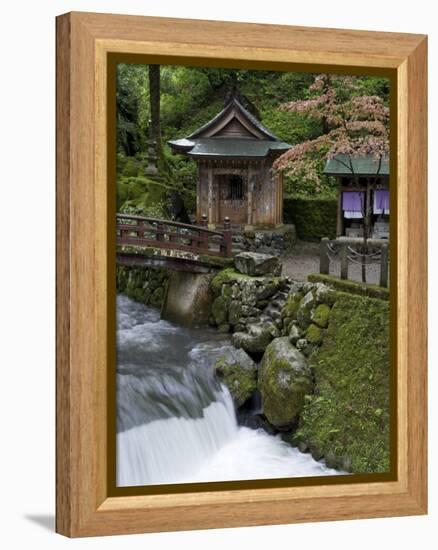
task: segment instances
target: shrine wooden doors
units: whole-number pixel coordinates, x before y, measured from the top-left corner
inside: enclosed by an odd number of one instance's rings
[[[218,221],[222,222],[225,217],[229,217],[232,224],[246,224],[248,211],[247,206],[248,195],[247,184],[247,180],[243,173],[223,173],[215,174],[214,178],[214,182],[217,193],[218,203]]]

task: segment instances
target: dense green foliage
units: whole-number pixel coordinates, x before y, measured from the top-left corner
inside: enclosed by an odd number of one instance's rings
[[[389,472],[389,398],[390,394],[389,347],[389,305],[387,301],[361,297],[337,292],[336,300],[330,312],[330,322],[320,350],[309,359],[315,378],[315,393],[308,396],[301,416],[299,428],[294,437],[296,443],[305,442],[316,459],[324,456],[329,465],[344,468],[356,473],[367,472]]]
[[[323,237],[335,238],[336,234],[337,208],[337,199],[327,197],[323,198],[303,197],[297,198],[286,198],[284,201],[284,221],[295,225],[298,237],[303,240],[308,241],[318,241]]]
[[[116,90],[117,112],[117,150],[124,153],[125,156],[131,157],[146,150],[146,142],[147,128],[149,116],[149,104],[148,75],[147,66],[139,65],[131,65],[119,64],[117,67],[117,81]]]
[[[160,185],[145,177],[150,114],[150,103],[148,65],[119,64],[117,68],[117,205],[118,209],[156,215],[165,215],[165,202],[169,190],[177,189],[182,195],[190,212],[195,209],[196,181],[196,164],[185,157],[172,155],[166,140],[182,138],[207,122],[222,109],[229,94],[237,94],[247,108],[281,139],[293,145],[318,136],[324,131],[323,125],[301,113],[293,113],[279,110],[280,103],[309,98],[309,88],[315,75],[302,73],[173,66],[161,65],[161,108],[160,115],[162,142],[158,164],[160,172]],[[323,177],[320,185],[316,188],[309,174],[303,173],[293,177],[285,177],[285,196],[333,196],[335,183],[332,178]],[[358,81],[358,93],[375,94],[387,100],[389,94],[388,79],[362,76]],[[312,169],[322,170],[325,162],[321,159],[316,159]]]

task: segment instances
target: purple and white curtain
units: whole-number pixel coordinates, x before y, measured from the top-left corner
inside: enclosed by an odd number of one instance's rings
[[[373,214],[390,214],[390,201],[389,190],[374,190],[374,195]]]
[[[348,191],[342,193],[342,208],[344,213],[344,217],[348,219],[363,218],[363,207],[365,199],[365,192]],[[389,190],[382,189],[374,191],[373,212],[375,214],[384,214],[389,215],[390,211],[390,201]]]
[[[363,218],[363,207],[365,199],[365,193],[363,192],[348,191],[342,193],[342,208],[344,213],[344,217],[348,219],[356,219]]]

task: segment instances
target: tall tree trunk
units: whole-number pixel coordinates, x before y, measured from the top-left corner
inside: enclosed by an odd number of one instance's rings
[[[367,180],[366,187],[364,192],[360,184],[359,176],[354,173],[352,162],[350,158],[350,167],[352,174],[354,186],[360,194],[361,198],[363,195],[363,200],[361,199],[361,204],[363,224],[362,246],[360,247],[361,257],[361,274],[362,282],[366,283],[366,259],[364,255],[367,254],[368,248],[369,220],[369,207],[370,209],[369,198],[370,194],[369,192],[370,186],[368,178]]]
[[[157,155],[160,156],[161,150],[161,139],[160,116],[160,65],[149,65],[149,83],[150,101],[151,123],[151,136],[156,144]]]

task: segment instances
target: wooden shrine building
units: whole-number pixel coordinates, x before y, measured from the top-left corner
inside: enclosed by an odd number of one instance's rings
[[[328,160],[324,169],[324,173],[337,178],[339,185],[337,221],[337,237],[363,237],[363,221],[364,215],[368,214],[370,221],[370,229],[368,237],[389,239],[389,231],[390,200],[389,187],[389,165],[388,158],[376,159],[371,155],[357,157],[345,155],[338,155]]]
[[[221,224],[225,217],[229,217],[232,224],[253,226],[262,224],[271,225],[281,224],[283,216],[283,186],[281,174],[273,174],[272,165],[275,159],[292,147],[275,136],[233,97],[215,117],[187,137],[167,142],[175,154],[183,154],[195,161],[198,167],[197,202],[197,222],[200,223],[203,215],[207,216],[210,224]]]

